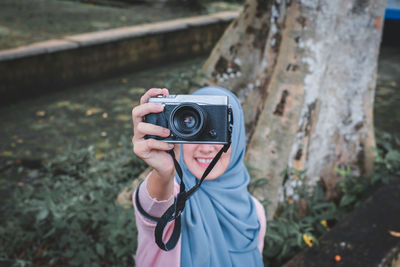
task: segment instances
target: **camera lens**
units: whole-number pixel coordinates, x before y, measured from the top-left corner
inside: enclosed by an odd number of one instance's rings
[[[192,139],[199,135],[202,131],[204,127],[206,119],[206,114],[202,108],[198,105],[194,103],[182,103],[173,110],[171,114],[171,130],[179,137],[183,139]]]
[[[187,115],[189,116],[184,117],[183,122],[184,126],[187,128],[193,128],[196,124],[196,119],[191,115]]]

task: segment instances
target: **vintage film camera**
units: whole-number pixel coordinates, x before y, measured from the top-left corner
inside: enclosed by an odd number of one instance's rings
[[[157,125],[170,129],[171,133],[166,139],[158,136],[147,136],[144,138],[152,138],[171,143],[186,143],[209,144],[226,144],[230,142],[233,122],[232,110],[228,102],[228,96],[200,95],[171,95],[150,98],[148,102],[159,103],[165,106],[162,113],[152,113],[145,116],[145,122]]]

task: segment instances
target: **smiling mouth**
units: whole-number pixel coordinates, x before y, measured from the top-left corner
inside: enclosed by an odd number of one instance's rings
[[[195,158],[196,162],[201,166],[203,167],[207,167],[212,161],[212,159],[199,158]]]

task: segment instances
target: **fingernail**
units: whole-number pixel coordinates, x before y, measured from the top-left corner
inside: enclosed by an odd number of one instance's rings
[[[161,112],[164,108],[164,106],[160,104],[158,104],[158,108]]]
[[[170,130],[165,128],[164,127],[163,132],[164,134],[168,134],[169,136]]]
[[[174,148],[174,145],[170,143],[168,145],[170,149]]]

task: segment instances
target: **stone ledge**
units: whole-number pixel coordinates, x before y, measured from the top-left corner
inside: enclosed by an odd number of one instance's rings
[[[64,37],[63,39],[51,40],[13,49],[0,51],[0,103],[5,104],[25,98],[51,91],[58,91],[70,86],[106,78],[118,73],[146,68],[166,62],[181,60],[208,54],[220,38],[231,21],[238,16],[238,12],[224,12],[211,15],[187,18],[156,23],[119,28],[100,32],[86,33]]]
[[[112,29],[99,32],[93,32],[67,36],[61,39],[54,39],[16,48],[4,50],[0,50],[0,61],[10,60],[49,53],[89,46],[96,45],[133,38],[141,37],[154,34],[158,34],[183,30],[195,26],[204,26],[214,24],[220,22],[229,22],[238,16],[238,12],[221,12],[214,14],[173,20],[161,22],[145,24],[135,26]]]
[[[50,40],[36,43],[26,46],[19,47],[12,49],[4,50],[0,50],[0,61],[12,60],[25,57],[34,56],[42,54],[51,53],[57,52],[70,49],[74,49],[79,46],[77,43],[66,40],[52,39],[54,40]]]

